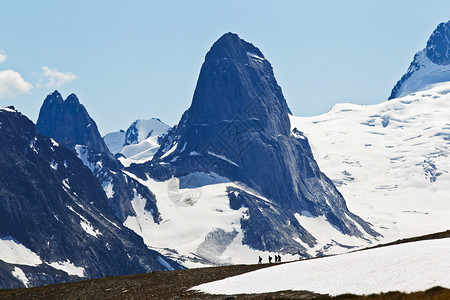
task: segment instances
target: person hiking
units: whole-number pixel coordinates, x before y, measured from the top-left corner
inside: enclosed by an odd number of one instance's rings
[[[278,255],[278,262],[281,263],[281,257],[282,256]]]
[[[258,264],[262,264],[262,258],[260,255],[259,258]]]
[[[269,258],[269,262],[270,264],[272,262],[272,258],[269,254],[268,260]]]

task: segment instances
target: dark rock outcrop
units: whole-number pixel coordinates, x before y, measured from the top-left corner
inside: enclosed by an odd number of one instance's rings
[[[10,274],[18,266],[25,274],[31,286],[82,279],[49,266],[50,263],[71,262],[74,266],[84,268],[84,277],[91,278],[102,277],[106,275],[133,274],[181,267],[164,258],[157,252],[149,250],[138,235],[123,226],[118,218],[113,214],[106,196],[100,184],[92,173],[71,150],[38,133],[34,124],[23,115],[10,109],[0,109],[0,239],[10,238],[17,244],[21,244],[39,256],[42,263],[35,266],[26,266],[0,262],[1,288],[23,286],[22,282]]]
[[[75,94],[71,94],[64,101],[59,91],[55,91],[47,96],[40,110],[39,116],[36,125],[39,132],[43,135],[48,136],[65,145],[85,145],[100,153],[104,153],[111,154],[99,133],[96,123],[91,118],[84,107],[79,101]]]
[[[428,58],[434,63],[440,65],[450,65],[450,21],[448,22],[444,22],[439,24],[430,37],[427,43],[425,50]]]
[[[368,233],[372,235],[377,235],[366,222],[349,212],[342,196],[331,182],[319,169],[314,159],[307,139],[298,131],[291,132],[289,116],[290,111],[274,76],[272,67],[258,48],[242,40],[235,34],[227,33],[216,42],[208,53],[202,66],[191,106],[183,115],[179,124],[170,131],[154,158],[154,162],[160,161],[170,165],[174,176],[183,176],[194,171],[213,172],[246,185],[271,201],[276,209],[262,217],[253,209],[254,218],[240,222],[246,233],[244,242],[256,249],[276,251],[282,249],[293,254],[297,248],[300,253],[303,246],[293,241],[289,244],[276,241],[278,235],[275,230],[287,232],[285,240],[299,237],[308,244],[314,244],[314,238],[297,223],[293,214],[307,212],[313,216],[325,215],[329,222],[345,234],[362,237],[363,235],[356,223]],[[256,198],[242,192],[238,192],[248,207],[258,204]]]

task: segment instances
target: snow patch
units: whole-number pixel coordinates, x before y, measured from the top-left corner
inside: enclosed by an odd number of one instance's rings
[[[247,52],[247,55],[252,58],[259,60],[261,62],[265,60],[266,59],[262,58],[255,54],[250,52]]]
[[[239,165],[238,165],[234,162],[225,157],[226,156],[216,154],[212,152],[208,151],[208,154],[218,158],[231,164],[237,167],[239,167]]]
[[[65,260],[67,261],[64,261],[48,263],[47,264],[54,268],[65,272],[70,275],[74,275],[80,277],[85,277],[85,269],[82,267],[78,267],[73,264],[70,260]]]
[[[15,267],[13,271],[12,270],[12,275],[22,282],[25,286],[25,287],[29,287],[29,281],[22,269],[18,268],[20,267]]]
[[[168,156],[175,151],[178,145],[177,141],[165,154],[161,156],[161,159],[163,159]]]
[[[98,230],[94,228],[88,220],[83,216],[74,210],[71,206],[67,205],[67,208],[77,215],[81,220],[80,221],[80,225],[83,230],[87,233],[95,237],[96,237],[103,234]]]
[[[114,195],[114,189],[113,191],[114,185],[112,182],[112,180],[110,177],[110,181],[106,181],[102,183],[102,186],[105,192],[108,199],[112,199]]]
[[[52,159],[51,163],[50,161],[50,166],[52,169],[56,171],[58,166],[58,163],[57,163]]]
[[[5,237],[0,237],[0,260],[1,260],[7,263],[14,264],[26,265],[31,266],[39,266],[42,262],[38,255],[10,236]]]
[[[95,229],[94,228],[89,222],[85,220],[81,220],[80,223],[81,226],[84,231],[89,234],[97,238],[99,235],[103,235],[102,234],[99,230]]]
[[[55,139],[50,138],[50,140],[53,146],[58,147],[59,147],[59,143],[54,140]]]

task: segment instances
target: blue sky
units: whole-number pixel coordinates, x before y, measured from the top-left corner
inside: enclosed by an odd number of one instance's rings
[[[393,86],[406,70],[415,53],[425,47],[427,39],[439,23],[450,19],[450,1],[379,0],[367,1],[287,1],[214,1],[28,1],[18,0],[0,2],[0,106],[13,105],[35,122],[40,106],[46,95],[57,88],[65,98],[71,93],[76,93],[96,122],[102,134],[126,128],[136,119],[158,117],[171,126],[175,124],[190,104],[200,68],[206,53],[214,42],[224,33],[231,31],[258,47],[272,64],[278,82],[294,115],[309,116],[327,112],[335,103],[346,102],[371,105],[386,100]]]

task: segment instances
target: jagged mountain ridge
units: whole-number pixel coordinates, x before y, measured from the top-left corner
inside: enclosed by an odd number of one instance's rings
[[[90,117],[85,108],[79,101],[75,94],[71,94],[64,101],[59,91],[55,91],[47,96],[40,110],[38,119],[36,123],[39,132],[43,135],[52,137],[56,140],[65,145],[85,145],[100,153],[110,154],[109,150],[100,135],[95,121]]]
[[[0,162],[0,192],[2,201],[0,203],[0,284],[2,288],[22,286],[31,286],[76,280],[83,278],[95,278],[107,275],[131,274],[181,267],[153,251],[147,249],[141,238],[122,225],[112,212],[104,192],[94,176],[73,153],[53,140],[38,133],[34,124],[24,116],[10,108],[0,108]]]
[[[97,127],[87,111],[77,98],[75,94],[71,94],[64,102],[58,90],[47,96],[41,108],[37,124],[38,131],[54,139],[64,145],[72,149],[75,153],[97,178],[104,190],[109,201],[111,207],[118,218],[123,222],[129,215],[135,215],[135,211],[131,203],[135,197],[141,197],[147,200],[145,207],[152,212],[152,219],[158,223],[160,219],[158,209],[155,204],[155,196],[148,188],[140,184],[132,178],[121,172],[123,165],[112,154],[101,137]],[[65,128],[75,128],[80,129],[83,133],[76,132],[72,130],[65,130]]]
[[[412,62],[407,71],[397,83],[392,90],[389,99],[402,97],[414,92],[420,91],[425,89],[430,85],[446,81],[450,81],[450,21],[439,24],[430,37],[427,42],[426,47],[422,50],[416,53]]]

